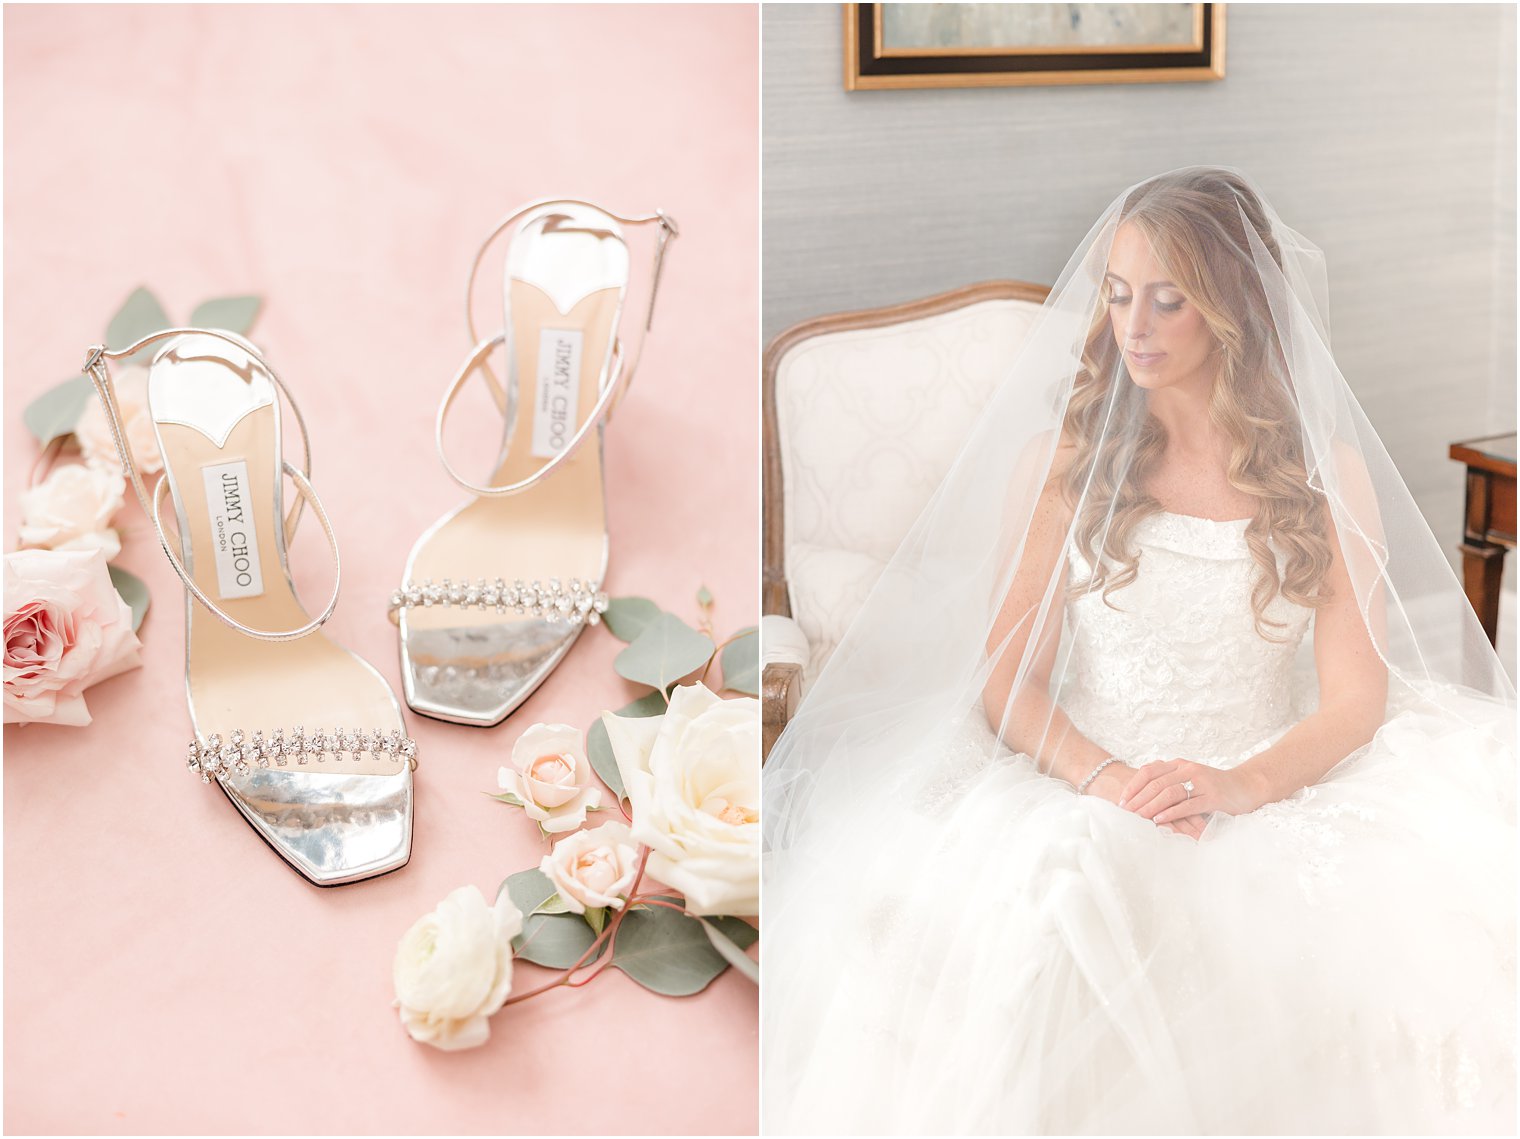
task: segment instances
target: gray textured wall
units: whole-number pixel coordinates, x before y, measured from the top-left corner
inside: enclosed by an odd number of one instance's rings
[[[1462,491],[1460,470],[1444,456],[1449,440],[1515,426],[1515,10],[1513,5],[1255,5],[1229,4],[1226,79],[1212,83],[845,93],[842,83],[842,14],[838,4],[766,5],[763,10],[764,329],[767,338],[798,320],[832,311],[896,302],[994,276],[1051,282],[1099,211],[1126,185],[1172,167],[1205,162],[1238,166],[1259,183],[1284,219],[1327,252],[1336,358],[1446,548],[1456,543]]]

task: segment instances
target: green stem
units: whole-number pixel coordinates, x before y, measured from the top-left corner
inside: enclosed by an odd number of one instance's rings
[[[606,926],[577,961],[555,979],[535,988],[509,998],[503,1002],[503,1007],[524,1001],[561,986],[578,987],[590,982],[604,970],[611,959],[611,951],[615,948],[616,932],[637,896],[637,889],[643,877],[650,851],[646,847],[641,856],[637,872],[630,891],[630,900],[610,918]],[[593,972],[583,979],[575,980],[573,975],[585,966],[603,944],[607,944],[609,952]]]
[[[719,658],[723,650],[743,636],[755,635],[751,632],[732,635],[717,645],[702,672],[700,681],[705,684],[708,673],[713,665]]]

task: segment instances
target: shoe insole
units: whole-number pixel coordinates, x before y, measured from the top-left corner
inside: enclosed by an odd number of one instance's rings
[[[599,581],[604,571],[606,521],[600,439],[593,433],[572,456],[536,485],[517,495],[474,499],[438,526],[415,550],[407,579],[416,584],[430,578],[436,583],[503,579],[507,583],[558,580],[567,586],[574,577],[586,583]],[[490,481],[497,486],[527,478],[547,461],[544,440],[558,432],[566,439],[584,423],[601,394],[599,384],[620,300],[619,288],[602,289],[582,297],[567,314],[561,314],[549,296],[529,282],[510,280],[510,309],[519,384],[515,422],[504,459]],[[554,361],[540,359],[542,349],[552,351],[565,340],[555,332],[579,334],[578,384],[573,406],[555,402],[539,383],[540,368],[551,371]],[[458,607],[412,607],[402,617],[410,629],[468,628],[536,618]]]
[[[277,489],[281,475],[275,447],[277,407],[272,403],[252,409],[236,423],[221,446],[194,427],[170,421],[157,423],[163,454],[182,517],[181,551],[192,578],[228,615],[250,627],[271,631],[295,628],[308,622],[281,558]],[[276,642],[249,637],[226,625],[192,599],[188,607],[187,665],[189,698],[197,732],[204,738],[218,732],[225,742],[233,730],[262,731],[266,737],[282,728],[287,740],[299,724],[309,738],[318,731],[407,731],[390,688],[372,668],[318,630],[300,639]],[[350,753],[340,762],[310,760],[304,771],[384,775],[399,773],[406,760],[396,756],[374,756],[366,752],[357,764]],[[307,526],[319,525],[308,513]]]

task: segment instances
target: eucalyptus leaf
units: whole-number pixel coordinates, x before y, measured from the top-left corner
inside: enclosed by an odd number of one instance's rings
[[[555,893],[535,909],[534,914],[561,914],[571,912],[568,904],[560,894]]]
[[[759,938],[759,931],[755,926],[740,918],[729,916],[710,916],[698,919],[716,928],[731,943],[742,950],[748,950]]]
[[[565,913],[534,913],[557,892],[548,878],[535,868],[510,875],[501,885],[520,911],[526,915],[522,934],[512,941],[514,954],[521,959],[551,968],[566,969],[575,964],[595,942],[595,935],[580,915]]]
[[[568,969],[583,957],[595,942],[596,936],[581,915],[566,913],[552,914],[532,914],[525,918],[523,934],[513,941],[515,955],[523,960],[554,969]],[[603,947],[586,960],[587,965],[602,955]]]
[[[510,875],[503,883],[501,889],[506,891],[515,905],[526,915],[531,914],[557,892],[551,881],[538,868],[530,868]]]
[[[659,616],[661,611],[653,601],[640,597],[611,598],[607,609],[602,618],[608,629],[615,637],[625,642],[631,642],[636,639],[649,623]]]
[[[612,964],[646,989],[668,996],[687,996],[701,991],[728,966],[728,962],[710,941],[701,921],[676,911],[661,907],[649,908],[637,907],[627,913],[618,930]]]
[[[627,798],[626,792],[605,725],[599,716],[587,731],[587,754],[594,771],[620,801]],[[654,691],[617,710],[616,715],[641,718],[663,714],[668,706],[661,692]]]
[[[605,907],[595,907],[585,910],[584,919],[594,932],[599,935],[605,927],[607,916],[607,911]]]
[[[106,339],[109,349],[119,350],[150,334],[172,327],[172,322],[156,297],[145,287],[140,286],[129,296],[108,326]],[[155,349],[151,346],[123,360],[123,364],[138,363]]]
[[[699,918],[712,945],[735,969],[753,983],[759,984],[759,964],[744,951],[759,937],[757,931],[747,923],[735,918],[724,917],[720,918]]]
[[[697,595],[697,600],[699,607],[705,610],[713,605],[713,596],[704,583],[699,589]]]
[[[150,598],[147,586],[141,579],[116,565],[108,565],[108,572],[113,586],[130,609],[132,630],[136,632],[141,626],[150,604]]]
[[[668,701],[661,691],[656,690],[645,694],[621,708],[614,711],[615,715],[633,718],[646,718],[665,714],[668,708]]]
[[[620,801],[627,797],[625,788],[605,726],[599,717],[587,731],[587,753],[589,761],[595,773]]]
[[[496,793],[498,794],[486,793],[488,797],[511,806],[521,807],[525,805],[520,798],[511,792]]]
[[[706,664],[712,657],[715,646],[709,637],[693,629],[674,615],[662,612],[643,629],[634,641],[614,659],[614,669],[627,679],[650,686],[664,692],[681,679]]]
[[[73,377],[49,389],[26,406],[23,412],[23,420],[28,428],[44,447],[55,439],[73,433],[82,414],[93,396],[93,383],[83,374]]]
[[[247,332],[252,326],[262,305],[262,297],[248,295],[216,298],[200,303],[191,314],[190,323],[193,327],[217,329],[241,334]]]
[[[759,696],[760,671],[758,631],[756,627],[749,627],[739,631],[722,650],[720,657],[724,689],[752,696]]]

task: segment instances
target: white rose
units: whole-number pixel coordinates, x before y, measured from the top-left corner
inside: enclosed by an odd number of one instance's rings
[[[145,475],[159,472],[164,465],[147,400],[147,369],[139,365],[122,369],[113,381],[124,434],[139,471]],[[101,399],[97,395],[91,398],[75,427],[74,434],[89,466],[121,471],[121,461]]]
[[[101,550],[108,562],[120,552],[120,538],[108,525],[123,504],[124,480],[120,471],[68,464],[56,468],[44,482],[23,492],[20,497],[21,523],[18,537],[22,546],[60,550]]]
[[[401,1023],[414,1040],[448,1051],[478,1046],[489,1038],[487,1018],[500,1009],[511,989],[513,960],[510,941],[522,931],[523,916],[504,891],[491,908],[474,885],[453,890],[431,913],[418,920],[401,939],[393,965],[393,977]]]
[[[624,899],[632,892],[639,870],[638,848],[627,825],[620,822],[610,822],[594,829],[584,830],[560,840],[541,862],[540,869],[547,876],[570,911],[576,913],[603,907],[622,908]]]
[[[652,876],[685,894],[687,909],[696,914],[747,916],[758,914],[760,854],[759,817],[760,729],[758,701],[750,697],[724,701],[700,684],[675,688],[664,716],[631,719],[606,713],[602,716],[633,811],[632,838],[652,849],[647,868]]]
[[[599,805],[601,792],[590,784],[591,771],[580,730],[561,724],[536,724],[522,733],[513,746],[511,767],[499,768],[499,787],[520,799],[527,815],[536,821],[545,833],[562,833],[576,829],[585,822],[587,809]]]

